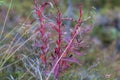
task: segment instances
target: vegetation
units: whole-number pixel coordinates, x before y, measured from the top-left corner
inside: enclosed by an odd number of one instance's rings
[[[119,29],[119,1],[115,0],[57,0],[1,0],[0,3],[0,43],[0,80],[119,80],[120,78],[119,51],[120,48],[119,41],[120,34]],[[114,9],[114,11],[111,10]]]

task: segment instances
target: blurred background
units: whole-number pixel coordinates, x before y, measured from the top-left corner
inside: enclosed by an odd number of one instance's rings
[[[77,19],[79,15],[78,7],[81,3],[82,4],[83,12],[83,19],[88,18],[86,17],[91,16],[93,17],[92,20],[91,20],[84,24],[84,26],[88,26],[92,24],[93,28],[91,31],[87,36],[86,45],[89,47],[85,47],[87,48],[81,50],[85,55],[81,57],[80,58],[81,61],[83,66],[79,67],[76,66],[78,65],[73,65],[70,70],[69,70],[65,73],[64,74],[66,75],[61,75],[60,79],[63,80],[120,80],[120,0],[59,0],[59,5],[63,13],[63,16],[67,16]],[[34,4],[32,0],[13,0],[11,4],[10,0],[0,0],[0,31],[1,31],[5,21],[6,15],[10,5],[12,5],[11,6],[10,11],[7,18],[5,28],[3,35],[4,36],[8,34],[15,26],[19,26],[23,24],[26,19],[29,15],[29,19],[25,23],[29,25],[34,19],[34,15],[32,15],[33,8]],[[48,1],[52,2],[52,0],[38,0],[40,5],[41,4],[44,2],[48,2]],[[8,41],[8,39],[1,43],[0,42],[0,46],[7,43]],[[69,22],[68,22],[66,22],[68,28],[73,24]],[[10,35],[8,36],[13,37],[16,33],[16,31],[15,31]],[[19,73],[15,73],[15,76],[19,76],[20,75],[20,71]],[[54,8],[52,11],[54,12]]]

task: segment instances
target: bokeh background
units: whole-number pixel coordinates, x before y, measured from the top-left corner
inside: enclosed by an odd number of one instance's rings
[[[89,22],[83,25],[88,26],[92,24],[93,28],[89,34],[87,35],[86,46],[88,46],[84,49],[80,49],[85,55],[80,57],[80,62],[81,60],[82,66],[80,67],[78,66],[73,64],[69,69],[60,76],[60,80],[120,80],[120,0],[59,0],[59,6],[61,9],[64,16],[69,16],[76,19],[79,16],[78,7],[81,3],[83,11],[83,18],[87,18],[89,15],[93,17]],[[34,4],[32,0],[13,0],[11,4],[10,0],[0,0],[0,30],[1,32],[4,24],[4,22],[5,24],[5,29],[4,27],[3,39],[10,31],[11,33],[10,35],[6,37],[6,39],[1,41],[0,44],[0,56],[2,59],[2,52],[5,50],[2,47],[6,46],[15,35],[17,33],[19,33],[19,37],[21,36],[23,32],[29,28],[29,24],[34,20],[34,15],[32,15],[33,8]],[[24,73],[25,70],[23,66],[22,61],[18,63],[17,63],[6,68],[1,70],[0,73],[0,80],[15,80],[11,78],[11,74],[16,80]],[[32,42],[30,42],[26,45],[25,49],[20,49],[22,50],[17,53],[19,54],[14,56],[8,61],[7,61],[6,65],[15,62],[16,58],[18,61],[21,57],[21,54],[25,54],[28,55],[29,51],[30,50],[27,51],[26,47],[29,49],[29,47],[27,47]],[[28,73],[20,80],[27,80],[31,75]],[[38,0],[39,4],[50,1],[50,2],[53,0]],[[25,36],[21,39],[19,43],[25,40],[29,35],[23,35]],[[23,30],[17,30],[25,21],[25,25],[22,26],[26,27],[21,29]],[[10,7],[9,13],[7,18],[6,23],[5,22],[5,20],[9,7]],[[73,24],[69,23],[68,22],[67,26],[71,26]],[[12,33],[11,31],[16,27],[17,27]],[[54,9],[50,11],[54,11]],[[31,80],[35,80],[34,78]],[[48,9],[46,12],[49,11]]]

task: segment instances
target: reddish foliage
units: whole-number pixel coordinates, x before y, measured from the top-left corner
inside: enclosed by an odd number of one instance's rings
[[[63,18],[62,14],[59,8],[56,6],[57,11],[57,15],[55,16],[55,20],[44,15],[44,10],[46,6],[50,4],[51,3],[45,3],[40,6],[39,7],[36,1],[35,3],[35,14],[37,15],[39,22],[38,29],[37,27],[36,32],[39,32],[40,35],[38,35],[40,38],[38,43],[41,43],[39,44],[35,43],[38,45],[39,45],[40,51],[41,49],[40,54],[40,58],[43,63],[43,64],[47,65],[46,68],[47,66],[48,68],[48,64],[52,64],[50,65],[49,66],[51,69],[54,65],[55,67],[55,68],[53,72],[55,77],[56,78],[57,78],[60,72],[66,69],[70,66],[69,62],[72,63],[78,63],[76,64],[80,65],[80,63],[77,59],[76,57],[75,59],[73,55],[81,56],[83,54],[77,49],[75,48],[80,46],[79,45],[82,41],[82,40],[78,42],[79,41],[75,38],[77,34],[76,35],[78,28],[80,28],[82,21],[81,19],[82,15],[82,7],[80,4],[80,15],[78,19],[79,20],[74,20],[74,19],[67,17],[69,18]],[[62,24],[64,20],[68,20],[76,22],[76,26],[75,24],[73,31],[70,33],[72,34],[70,39],[65,38],[65,35],[63,33],[64,28]],[[72,41],[72,42],[62,57],[62,58],[56,66],[55,65],[56,61],[60,58],[61,55],[68,45],[71,39]],[[53,40],[52,37],[54,36],[50,35],[53,33],[54,30],[57,34],[55,34],[56,40]],[[81,32],[83,31],[87,32],[86,29],[83,28]],[[56,45],[52,47],[54,48],[49,47],[53,44],[54,44]],[[50,55],[47,54],[49,53]],[[33,0],[35,1],[37,0]],[[51,34],[48,34],[49,33]]]

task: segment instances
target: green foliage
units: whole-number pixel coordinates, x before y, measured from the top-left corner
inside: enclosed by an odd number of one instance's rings
[[[33,5],[32,7],[33,3],[32,0],[13,0],[12,3],[12,8],[10,8],[16,11],[14,12],[25,17],[26,15],[27,17],[28,13],[30,13],[32,9]],[[10,0],[6,0],[4,1],[7,6],[8,7],[10,3],[9,4]]]
[[[4,3],[4,1],[0,1],[0,5],[1,7]]]

